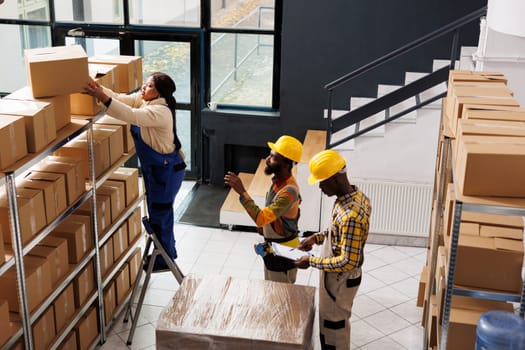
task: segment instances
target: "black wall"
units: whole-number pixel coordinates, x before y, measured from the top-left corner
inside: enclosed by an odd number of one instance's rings
[[[486,5],[486,0],[399,0],[395,1],[379,0],[331,0],[327,1],[309,0],[283,0],[280,112],[275,114],[229,113],[202,111],[202,126],[209,134],[209,146],[204,155],[209,160],[206,177],[213,183],[221,183],[226,170],[254,172],[267,141],[273,141],[283,134],[290,134],[302,140],[308,129],[324,129],[326,124],[322,116],[327,104],[327,94],[323,87],[328,83],[353,70],[434,30]],[[350,96],[376,97],[377,84],[403,84],[405,71],[428,72],[432,70],[432,59],[437,58],[447,59],[451,52],[451,36],[446,36],[433,43],[417,49],[408,56],[394,60],[378,70],[368,73],[335,94],[335,108],[348,109]],[[474,21],[470,26],[460,32],[461,45],[476,46],[479,34],[479,21]]]

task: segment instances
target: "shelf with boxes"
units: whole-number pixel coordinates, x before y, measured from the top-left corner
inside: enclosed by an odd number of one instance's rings
[[[83,271],[94,268],[101,259],[94,246],[101,247],[108,242],[113,242],[115,232],[119,232],[119,244],[115,244],[119,249],[114,262],[112,251],[109,265],[115,271],[100,281],[105,287],[120,268],[128,262],[128,258],[137,255],[134,249],[139,241],[141,230],[141,213],[139,207],[144,195],[138,193],[138,169],[119,168],[132,154],[124,154],[116,160],[115,165],[103,172],[93,184],[84,184],[85,192],[81,193],[79,198],[71,203],[60,215],[52,220],[35,235],[20,235],[21,238],[26,237],[22,243],[21,255],[23,261],[28,261],[27,257],[35,254],[35,249],[54,244],[48,240],[53,236],[62,236],[63,242],[68,238],[73,242],[67,242],[69,250],[69,273],[62,281],[49,288],[42,288],[38,285],[26,285],[27,293],[22,293],[30,302],[28,306],[29,311],[26,322],[33,327],[43,318],[49,318],[50,308],[69,285],[78,283],[77,278]],[[84,298],[87,302],[75,302],[78,313],[63,333],[58,335],[57,341],[61,341],[78,319],[83,317],[89,305],[98,298],[99,292],[91,291],[94,296]],[[46,173],[45,165],[49,163],[48,157],[32,166],[24,180],[19,181],[23,186],[34,187],[34,185],[26,183],[28,178],[42,178],[34,174]],[[0,279],[7,275],[14,277],[15,253],[0,267]],[[70,237],[65,226],[76,226],[86,232],[81,240],[85,243],[82,247],[76,246],[78,237]],[[15,343],[22,333],[21,328],[11,339],[7,345]],[[87,244],[98,231],[99,243]],[[47,332],[48,338],[38,336],[39,342],[46,341],[53,332]],[[12,196],[16,198],[21,189],[15,186]],[[53,162],[66,158],[51,155]],[[14,290],[14,301],[10,304],[16,304],[16,290]],[[130,184],[126,184],[126,178],[133,178]],[[10,284],[21,284],[12,278]],[[82,179],[84,174],[82,170],[77,170]],[[66,189],[57,192],[65,196]],[[131,284],[126,287],[126,292],[131,291]],[[95,213],[91,213],[91,206],[96,207]],[[41,295],[26,294],[39,291]],[[48,151],[55,155],[53,146]],[[92,225],[91,218],[98,223]],[[137,259],[140,265],[140,251]],[[75,293],[78,293],[79,287],[75,287]],[[42,200],[37,207],[42,208]],[[29,217],[22,221],[32,221]],[[80,225],[77,221],[83,221],[84,225]],[[29,271],[23,274],[28,278]],[[45,216],[41,209],[38,213]],[[84,219],[78,220],[83,213]],[[99,285],[92,280],[92,285]],[[135,272],[137,262],[135,258]],[[98,198],[97,202],[92,198]]]
[[[522,178],[518,164],[522,164],[525,151],[521,146],[525,119],[525,109],[518,106],[505,84],[505,78],[497,72],[479,72],[451,71],[448,94],[443,102],[441,135],[437,155],[435,188],[429,252],[427,258],[427,264],[422,273],[418,305],[423,306],[424,348],[461,349],[474,347],[477,321],[483,312],[498,309],[513,311],[517,304],[521,318],[525,312],[525,287],[522,276],[525,197],[520,190]]]
[[[129,126],[92,108],[91,113],[83,113],[82,108],[97,106],[93,101],[84,101],[86,96],[79,96],[81,103],[75,105],[76,111],[89,117],[71,116],[72,98],[69,93],[81,91],[89,73],[95,78],[111,77],[111,83],[123,83],[113,72],[123,72],[124,87],[136,89],[141,83],[141,59],[136,57],[107,57],[103,59],[116,62],[109,68],[97,64],[97,68],[88,67],[87,56],[78,46],[37,49],[32,58],[26,60],[31,87],[26,87],[0,100],[0,143],[3,150],[0,159],[0,171],[5,175],[2,181],[6,188],[5,199],[0,205],[2,236],[8,240],[8,256],[4,251],[3,239],[0,243],[0,279],[7,279],[11,288],[1,288],[12,302],[3,302],[4,296],[0,296],[0,324],[7,329],[0,338],[0,347],[7,348],[91,348],[95,344],[105,340],[107,327],[128,298],[141,261],[141,252],[138,245],[142,231],[140,206],[144,196],[138,185],[138,170],[119,167],[134,154]],[[51,86],[42,83],[50,80],[38,75],[42,73],[55,75],[71,64],[76,67],[65,83]],[[43,61],[53,61],[53,65],[38,67]],[[100,269],[104,258],[104,276]],[[58,87],[61,91],[48,91]]]

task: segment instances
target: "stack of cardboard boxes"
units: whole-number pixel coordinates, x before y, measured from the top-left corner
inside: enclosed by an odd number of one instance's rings
[[[454,221],[454,211],[456,200],[471,204],[503,206],[525,208],[525,193],[522,181],[525,174],[525,111],[513,97],[513,93],[506,86],[506,79],[502,74],[494,72],[450,71],[448,93],[443,103],[441,136],[437,159],[435,197],[441,194],[442,204],[435,201],[430,241],[440,247],[430,246],[427,264],[421,274],[418,305],[424,307],[427,318],[423,320],[430,347],[437,348],[440,343],[443,306],[451,250],[455,249],[454,287],[505,293],[521,294],[523,286],[522,273],[524,224],[522,218],[508,215],[463,211],[459,218],[459,239],[456,247],[452,247],[451,238]],[[512,303],[471,298],[452,295],[448,324],[447,349],[458,349],[473,348],[475,343],[477,319],[486,311],[496,309],[513,311]],[[431,279],[435,290],[429,301],[425,299]],[[434,264],[436,274],[430,277],[430,264]],[[437,256],[430,255],[437,251]]]
[[[31,324],[34,349],[47,349],[53,344],[61,349],[88,349],[99,336],[96,269],[94,249],[99,249],[101,259],[105,321],[109,324],[119,307],[123,306],[136,279],[141,262],[141,249],[135,247],[142,233],[141,210],[138,206],[139,194],[138,170],[118,167],[134,150],[128,125],[110,117],[101,118],[93,127],[94,153],[94,167],[96,178],[103,176],[106,180],[97,185],[97,221],[99,247],[94,247],[94,243],[91,202],[86,195],[89,185],[89,163],[86,131],[72,140],[69,135],[99,115],[103,107],[92,97],[82,93],[89,76],[117,92],[128,93],[139,88],[142,82],[142,62],[140,57],[130,56],[103,57],[96,63],[90,63],[83,49],[76,45],[72,46],[25,50],[29,85],[0,100],[0,169],[11,172],[33,160],[34,155],[47,150],[56,142],[70,141],[16,178],[16,191],[21,237],[24,248],[44,231],[45,236],[23,256],[28,304],[30,315],[39,310],[40,317]],[[0,334],[0,348],[21,328],[21,321],[16,266],[12,265],[0,272]],[[0,269],[6,261],[13,261],[12,236],[7,193],[0,193]],[[82,311],[83,315],[70,333],[64,336],[64,331]],[[23,342],[21,337],[14,347],[23,348]],[[64,339],[60,345],[55,343],[59,334]],[[123,213],[129,213],[131,208],[136,208],[122,221]],[[66,214],[72,206],[78,207],[70,214]],[[116,222],[124,222],[116,227]]]

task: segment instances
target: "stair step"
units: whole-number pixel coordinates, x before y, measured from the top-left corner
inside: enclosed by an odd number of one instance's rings
[[[393,106],[389,108],[389,115],[392,116],[400,112],[416,105],[416,98],[412,97]],[[378,84],[378,97],[381,97],[396,90],[400,88],[401,86],[396,85]],[[414,112],[409,113],[402,117],[394,121],[398,123],[415,123],[417,115],[417,111],[412,111]]]
[[[478,48],[475,46],[462,46],[460,50],[460,60],[459,64],[458,69],[465,70],[475,70],[475,63],[473,58],[473,54],[477,52]]]
[[[349,112],[349,110],[343,110],[333,109],[332,112],[332,118],[333,120],[337,119],[343,115]],[[323,112],[323,116],[325,119],[328,118],[328,109],[324,109]]]
[[[301,163],[308,163],[313,156],[319,152],[325,149],[326,145],[326,141],[327,133],[325,130],[308,130],[306,134],[305,138],[303,142],[303,151],[301,159]]]
[[[386,112],[382,111],[360,122],[359,130],[362,130],[376,123],[385,119],[385,113]],[[354,110],[374,100],[376,98],[362,97],[351,97],[350,102],[350,110]],[[361,136],[379,137],[383,137],[385,132],[385,126],[383,125]]]
[[[433,66],[432,71],[434,71],[439,70],[439,69],[444,67],[445,66],[450,65],[450,60],[444,59],[434,59],[433,62]],[[460,61],[458,59],[455,63],[455,69],[458,69]]]
[[[424,101],[430,98],[434,97],[443,92],[447,92],[447,86],[445,82],[443,82],[434,87],[429,89],[425,91],[420,94],[420,101]],[[420,72],[405,72],[405,84],[408,84],[429,74],[428,73]],[[437,100],[421,108],[425,109],[441,109],[441,100]]]
[[[253,221],[246,212],[239,200],[239,196],[235,190],[231,189],[230,190],[226,198],[221,207],[219,215],[220,216],[219,221],[221,225],[226,225],[231,226],[235,225],[250,226],[255,226]],[[253,179],[254,174],[242,172],[238,174],[246,189],[250,185]]]

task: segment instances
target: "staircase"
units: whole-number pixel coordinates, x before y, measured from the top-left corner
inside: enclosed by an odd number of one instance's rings
[[[332,108],[332,92],[341,85],[419,46],[451,32],[455,32],[464,25],[478,19],[486,9],[481,9],[384,56],[326,85],[328,93],[328,107],[324,114],[329,126],[328,131],[309,130],[304,140],[305,155],[296,168],[296,176],[302,194],[301,215],[299,226],[300,231],[317,231],[329,226],[330,212],[334,199],[322,195],[318,187],[308,185],[306,180],[309,174],[308,162],[312,155],[327,147],[339,151],[347,160],[349,180],[371,198],[372,214],[368,242],[375,243],[414,246],[426,246],[430,225],[437,144],[441,114],[441,101],[447,90],[446,84],[451,61],[456,69],[473,70],[472,56],[473,48],[463,48],[459,56],[449,60],[434,60],[432,72],[406,72],[404,86],[378,84],[377,98],[365,97],[350,97],[348,110]],[[254,182],[261,186],[248,191],[260,206],[264,206],[264,195],[269,185],[269,178],[259,168],[253,176],[251,187]],[[238,224],[227,211],[228,207],[226,201],[221,211],[220,223],[232,227]],[[458,41],[455,35],[452,50]],[[260,198],[256,199],[256,190]]]

